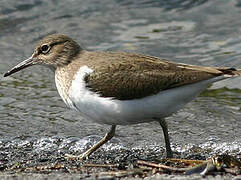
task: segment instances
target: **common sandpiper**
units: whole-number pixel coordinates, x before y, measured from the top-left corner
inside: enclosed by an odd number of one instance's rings
[[[42,39],[35,49],[31,57],[20,63],[4,74],[5,77],[32,65],[44,65],[54,71],[57,89],[61,97],[67,106],[79,112],[85,118],[92,121],[103,124],[111,125],[110,131],[96,144],[82,154],[74,157],[80,159],[85,159],[96,150],[114,136],[117,125],[127,125],[155,121],[159,122],[163,130],[165,140],[166,152],[166,157],[173,157],[169,139],[167,124],[165,118],[180,109],[213,83],[225,79],[235,77],[241,75],[241,70],[227,67],[207,67],[177,63],[156,57],[140,54],[121,52],[88,51],[81,48],[78,43],[66,35],[58,34],[53,34]]]

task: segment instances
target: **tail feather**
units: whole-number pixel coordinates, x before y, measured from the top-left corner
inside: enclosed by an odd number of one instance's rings
[[[221,71],[224,75],[235,76],[241,76],[241,69],[229,68],[217,68],[217,70]]]

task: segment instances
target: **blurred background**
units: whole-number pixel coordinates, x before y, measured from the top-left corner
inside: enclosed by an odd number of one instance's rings
[[[166,58],[178,62],[208,66],[229,66],[241,68],[241,0],[161,0],[157,1],[153,0],[81,0],[27,0],[23,1],[15,0],[0,0],[0,72],[1,76],[12,67],[32,54],[36,43],[44,36],[55,33],[62,33],[71,37],[87,49],[92,50],[124,51],[141,53]],[[0,84],[0,149],[7,152],[11,148],[19,148],[28,146],[36,150],[43,151],[61,150],[66,147],[71,151],[81,151],[85,148],[87,143],[93,143],[102,137],[109,127],[93,123],[84,119],[77,113],[66,108],[56,90],[53,73],[44,67],[35,66],[6,78],[1,77]],[[177,113],[167,118],[173,150],[183,153],[196,149],[200,149],[204,152],[208,152],[207,156],[215,153],[226,152],[233,154],[241,154],[241,78],[219,82],[211,87]],[[109,147],[137,148],[142,149],[150,148],[163,149],[164,141],[161,127],[156,123],[127,126],[118,126],[115,138],[104,148]]]

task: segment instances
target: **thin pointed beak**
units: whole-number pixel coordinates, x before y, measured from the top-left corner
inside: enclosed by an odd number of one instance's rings
[[[25,68],[26,68],[35,64],[35,60],[36,60],[32,55],[31,57],[27,59],[20,63],[4,74],[4,77],[6,77]]]

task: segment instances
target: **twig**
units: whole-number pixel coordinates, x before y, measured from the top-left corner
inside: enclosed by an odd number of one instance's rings
[[[168,163],[169,161],[172,162],[184,163],[190,165],[197,164],[201,164],[206,162],[206,160],[195,160],[181,159],[172,158],[168,159],[165,159]]]
[[[102,172],[94,174],[91,175],[100,176],[98,177],[103,176],[107,176],[122,177],[131,175],[142,174],[143,174],[143,170],[139,169],[134,169],[130,170],[126,170],[114,171]]]
[[[116,164],[84,164],[83,167],[91,167],[104,168],[114,168],[119,166]]]
[[[173,167],[160,164],[153,163],[141,160],[138,160],[137,163],[139,165],[144,165],[149,167],[158,168],[159,168],[171,171],[182,172],[186,172],[184,171],[190,170],[190,166],[189,168],[177,168]]]
[[[223,168],[226,173],[230,173],[231,174],[236,175],[240,174],[240,170],[236,168]]]

